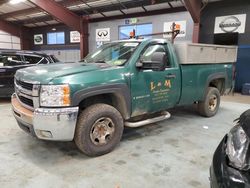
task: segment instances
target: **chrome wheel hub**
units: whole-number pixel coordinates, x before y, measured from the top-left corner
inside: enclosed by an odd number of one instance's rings
[[[106,117],[101,117],[103,118],[98,119],[93,125],[91,129],[90,136],[92,142],[96,145],[104,145],[108,143],[110,141],[113,136],[115,129],[115,127],[113,122],[110,118]]]
[[[212,95],[209,99],[209,106],[208,106],[210,111],[214,111],[215,110],[217,106],[218,100],[216,95]]]

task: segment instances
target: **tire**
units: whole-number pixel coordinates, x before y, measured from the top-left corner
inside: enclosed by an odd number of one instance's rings
[[[74,140],[78,148],[85,154],[89,156],[99,156],[108,153],[114,149],[119,143],[121,139],[123,132],[124,126],[123,119],[120,112],[113,107],[109,105],[105,104],[95,104],[83,110],[80,114],[77,121],[76,129],[75,133]]]
[[[214,87],[208,87],[207,91],[206,92],[205,100],[198,103],[198,110],[200,114],[201,115],[205,117],[211,117],[215,115],[218,111],[220,104],[220,94],[218,89]]]

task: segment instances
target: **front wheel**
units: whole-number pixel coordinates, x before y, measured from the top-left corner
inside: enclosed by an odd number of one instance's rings
[[[203,116],[208,117],[214,116],[217,112],[219,108],[220,104],[220,94],[218,89],[213,87],[208,87],[205,98],[205,100],[198,103],[198,109],[199,113]]]
[[[118,143],[119,143],[122,136],[124,126],[123,125],[123,119],[119,111],[113,107],[109,105],[105,104],[96,104],[87,108],[81,112],[78,118],[74,140],[78,148],[84,153],[89,156],[97,156],[105,154],[113,150]]]

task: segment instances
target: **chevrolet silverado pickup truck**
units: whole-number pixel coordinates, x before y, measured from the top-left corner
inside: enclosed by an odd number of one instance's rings
[[[232,89],[233,71],[233,64],[236,60],[237,47],[231,46],[225,46],[194,44],[178,44],[174,46],[165,39],[148,39],[146,40],[132,40],[118,41],[105,44],[85,57],[81,62],[70,64],[64,64],[44,65],[18,70],[15,75],[15,92],[12,97],[12,107],[14,116],[20,128],[40,139],[58,141],[74,141],[79,149],[88,156],[96,156],[105,154],[113,150],[122,137],[124,126],[131,127],[137,127],[169,118],[170,114],[165,110],[181,105],[189,105],[197,103],[199,113],[203,116],[208,117],[214,116],[217,112],[220,104],[220,95],[228,92]]]

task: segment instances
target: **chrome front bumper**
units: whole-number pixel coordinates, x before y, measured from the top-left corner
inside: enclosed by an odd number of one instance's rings
[[[44,140],[65,141],[73,141],[76,124],[78,112],[78,107],[58,108],[35,108],[34,112],[26,108],[24,108],[18,100],[15,93],[14,95],[13,93],[11,103],[14,116],[16,119],[19,126],[24,130],[30,134]]]

